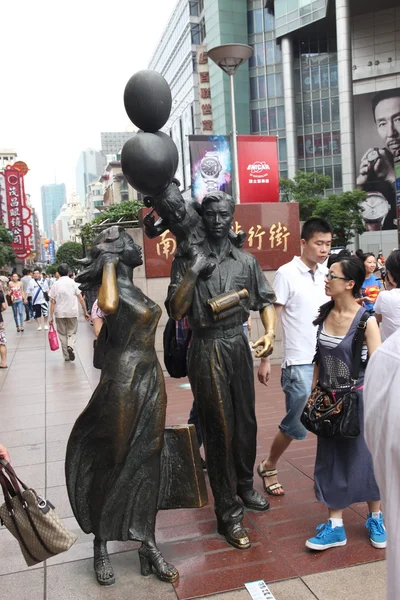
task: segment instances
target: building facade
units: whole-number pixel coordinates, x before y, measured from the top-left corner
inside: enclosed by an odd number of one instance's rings
[[[377,150],[388,158],[388,170],[393,171],[393,157],[390,148],[396,149],[397,140],[386,140],[377,127],[372,109],[373,95],[400,89],[400,5],[398,0],[382,0],[378,5],[369,0],[179,0],[173,12],[149,66],[165,76],[172,89],[173,107],[165,131],[171,134],[182,157],[182,165],[177,173],[185,172],[185,139],[182,114],[191,105],[193,133],[207,133],[201,127],[202,121],[198,57],[199,52],[226,43],[244,43],[252,46],[254,53],[251,59],[239,68],[234,78],[238,134],[277,135],[280,177],[293,178],[297,170],[318,172],[330,176],[334,193],[361,188],[388,197],[381,185],[360,183],[360,164],[368,150]],[[231,134],[231,123],[229,79],[213,62],[208,61],[209,85],[207,109],[211,110],[210,133],[227,135]],[[368,249],[375,250],[386,243],[394,246],[395,204],[390,207],[378,236]],[[180,135],[173,134],[173,125],[180,120]],[[374,202],[383,205],[385,200],[376,196]],[[188,176],[184,181],[185,190],[191,184]]]
[[[102,153],[97,150],[91,148],[81,152],[76,167],[76,190],[82,205],[85,206],[87,189],[90,183],[97,180],[102,174],[106,163],[106,160]]]
[[[124,132],[101,132],[101,152],[105,158],[109,155],[113,155],[120,154],[123,146],[135,133],[132,131],[128,131]]]
[[[51,226],[60,212],[61,208],[66,201],[66,189],[65,184],[50,184],[41,186],[41,199],[42,207],[43,229],[46,237],[51,237]]]

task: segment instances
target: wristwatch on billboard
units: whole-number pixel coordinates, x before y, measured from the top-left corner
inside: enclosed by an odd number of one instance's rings
[[[207,192],[219,191],[218,180],[219,176],[222,169],[222,166],[220,162],[218,153],[214,152],[208,151],[202,159],[200,165],[200,171],[201,175],[204,180],[206,186]]]
[[[373,166],[376,162],[380,156],[379,153],[379,149],[375,148],[368,153],[367,158],[368,162],[370,163],[370,167],[374,167]]]
[[[389,203],[383,195],[379,192],[369,192],[367,196],[366,200],[361,203],[363,210],[363,217],[367,231],[379,231],[382,227],[390,208]]]

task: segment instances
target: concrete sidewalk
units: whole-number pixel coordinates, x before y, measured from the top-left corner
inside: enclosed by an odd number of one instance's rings
[[[162,511],[158,517],[157,537],[166,558],[174,563],[181,573],[181,581],[174,586],[160,582],[155,576],[140,577],[136,543],[109,543],[117,581],[111,588],[101,588],[95,580],[92,563],[92,537],[81,532],[72,514],[65,489],[64,470],[65,446],[73,423],[88,401],[99,377],[99,372],[92,367],[92,330],[84,321],[79,324],[76,362],[65,363],[60,352],[50,352],[45,331],[37,332],[35,322],[27,323],[23,334],[16,333],[10,309],[4,313],[8,340],[8,370],[0,370],[0,441],[9,448],[12,462],[22,480],[50,498],[68,527],[80,536],[71,550],[35,567],[27,568],[17,543],[4,527],[0,529],[0,600],[77,600],[186,599],[202,597],[216,597],[222,600],[247,600],[251,597],[243,587],[245,582],[264,578],[277,600],[345,599],[360,596],[376,599],[385,599],[385,569],[384,552],[371,549],[363,529],[365,508],[357,505],[347,510],[349,542],[347,546],[316,555],[304,549],[304,541],[325,518],[325,511],[313,496],[312,468],[316,441],[310,440],[293,446],[281,466],[281,478],[287,493],[283,499],[271,499],[271,510],[266,513],[246,512],[246,525],[254,542],[252,550],[241,552],[230,548],[216,532],[212,504],[199,511]],[[279,369],[275,369],[268,391],[257,385],[259,432],[258,460],[264,457],[282,412],[282,396],[279,384]],[[168,424],[185,422],[191,405],[191,391],[180,387],[182,382],[168,379],[167,383],[168,401]],[[255,484],[261,492],[261,479]]]

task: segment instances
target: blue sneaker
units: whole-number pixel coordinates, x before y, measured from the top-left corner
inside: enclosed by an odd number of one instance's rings
[[[380,549],[386,548],[387,544],[387,536],[386,529],[384,523],[383,515],[380,511],[378,518],[373,518],[372,513],[368,513],[368,516],[365,527],[369,530],[369,538],[371,543],[373,547]]]
[[[311,538],[306,541],[306,547],[311,549],[320,551],[335,547],[347,545],[347,540],[344,526],[332,528],[332,523],[330,519],[327,524],[321,524],[316,528],[319,533],[315,537]]]

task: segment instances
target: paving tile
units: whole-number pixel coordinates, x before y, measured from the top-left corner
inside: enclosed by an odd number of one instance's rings
[[[336,600],[339,598],[355,598],[360,597],[383,600],[386,596],[386,564],[382,562],[369,563],[328,573],[320,573],[304,577],[303,579],[306,584],[319,600]]]
[[[116,585],[109,587],[100,587],[95,579],[92,559],[84,560],[47,567],[47,600],[100,600],[132,600],[133,598],[151,600],[177,600],[173,587],[169,584],[159,581],[155,575],[148,577],[141,577],[137,552],[125,552],[113,555],[112,560],[116,578]]]
[[[45,430],[44,426],[39,428],[29,429],[15,431],[5,432],[0,433],[1,443],[7,447],[8,449],[12,449],[14,447],[27,446],[36,444],[40,444],[45,442]],[[11,457],[12,459],[12,452]]]
[[[41,444],[36,444],[28,445],[17,447],[12,448],[11,455],[12,463],[13,467],[17,467],[29,465],[39,464],[45,462],[45,444],[43,443]]]
[[[50,462],[47,465],[47,489],[56,486],[60,486],[65,484],[65,460]]]
[[[44,596],[44,570],[42,565],[39,566],[42,568],[36,568],[32,570],[21,572],[17,572],[7,575],[0,576],[0,591],[2,600],[41,600]]]
[[[39,464],[34,464],[18,467],[17,474],[20,479],[29,487],[33,488],[36,490],[45,488],[45,466],[44,462]]]
[[[46,428],[46,443],[50,442],[59,441],[67,441],[70,435],[72,428],[72,424],[67,424],[48,426]]]
[[[30,415],[15,417],[8,417],[0,418],[0,435],[4,432],[17,431],[23,431],[29,428],[35,428],[44,427],[45,423],[45,414],[37,414],[35,415]]]
[[[67,440],[61,440],[53,442],[47,442],[46,447],[46,457],[48,463],[63,460],[65,460]]]
[[[31,415],[44,414],[45,412],[45,402],[25,404],[23,405],[15,405],[11,399],[7,402],[3,403],[3,400],[0,405],[2,417],[15,417]]]
[[[77,408],[77,409],[70,410],[50,413],[47,414],[46,422],[47,426],[53,426],[67,424],[73,424],[81,412],[81,409]]]
[[[43,403],[45,402],[45,395],[40,393],[33,393],[35,394],[27,393],[25,388],[25,393],[18,394],[14,395],[8,395],[4,393],[2,388],[0,386],[0,406],[15,406],[31,404],[33,405]]]
[[[266,582],[270,590],[277,600],[315,600],[316,596],[310,591],[300,578],[297,578],[274,583]],[[202,597],[198,600],[215,598],[215,600],[250,600],[250,596],[246,589],[233,591],[212,596]]]

